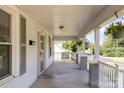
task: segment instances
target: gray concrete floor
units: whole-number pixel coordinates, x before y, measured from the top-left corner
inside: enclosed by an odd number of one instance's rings
[[[88,73],[87,71],[83,71],[79,70],[79,65],[75,63],[55,63],[51,65],[49,69],[42,74],[31,86],[31,88],[86,88],[90,87],[88,85]]]

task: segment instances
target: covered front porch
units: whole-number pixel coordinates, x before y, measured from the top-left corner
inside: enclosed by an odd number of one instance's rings
[[[15,87],[46,88],[88,88],[92,87],[103,88],[120,88],[124,87],[124,68],[123,61],[124,63],[123,54],[123,47],[119,47],[119,45],[115,44],[107,45],[103,43],[103,32],[104,32],[101,28],[119,17],[124,16],[124,6],[118,5],[117,6],[113,5],[94,5],[96,6],[91,5],[83,6],[84,5],[76,6],[62,6],[56,5],[51,6],[45,5],[46,6],[38,5],[32,6],[24,5],[10,6],[0,6],[0,14],[1,12],[0,19],[2,20],[0,26],[0,87]],[[82,45],[79,50],[79,46],[75,46],[77,51],[74,52],[70,51],[62,52],[55,52],[55,42],[64,41],[71,41],[69,40],[81,41]],[[90,36],[89,40],[94,42],[86,42],[87,36],[92,31],[94,36]],[[117,52],[116,58],[122,57],[121,62],[118,62],[118,60],[114,60],[115,58],[115,49]],[[112,56],[111,59],[106,57],[106,55]],[[106,39],[106,41],[111,41],[110,39]],[[101,44],[106,45],[101,47]],[[61,44],[56,46],[61,47]],[[112,47],[114,51],[111,52]],[[90,45],[87,47],[87,43]],[[121,44],[124,45],[123,41]],[[115,45],[114,48],[112,45]],[[110,42],[106,43],[109,44]],[[110,47],[104,47],[108,46]]]

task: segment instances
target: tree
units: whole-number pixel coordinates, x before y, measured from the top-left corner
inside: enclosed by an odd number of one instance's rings
[[[104,42],[101,46],[100,49],[100,53],[102,56],[111,57],[124,57],[124,47],[123,49],[124,43],[124,39],[118,39],[118,41],[117,43],[117,39],[113,39],[111,36],[107,36],[106,40]]]
[[[106,35],[104,36],[108,36],[107,37],[100,49],[101,49],[101,53],[99,53],[103,56],[112,57],[118,56],[119,57],[123,57],[124,55],[123,51],[124,53],[124,47],[123,49],[124,45],[124,24],[121,23],[123,22],[117,22],[110,24],[107,28],[106,26],[106,30],[104,34]]]
[[[82,48],[82,41],[80,40],[76,41],[78,40],[74,40],[72,41],[67,41],[62,44],[62,47],[69,50],[73,52],[77,52],[79,46],[80,51]]]
[[[71,41],[65,41],[62,46],[64,48],[69,50],[73,52],[77,52],[77,50],[81,51],[83,47],[82,41],[80,40],[75,40]],[[86,38],[85,41],[85,46],[86,50],[92,45],[91,42],[89,42]]]

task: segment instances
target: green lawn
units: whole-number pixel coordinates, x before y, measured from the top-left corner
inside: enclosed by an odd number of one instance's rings
[[[111,59],[115,62],[124,62],[124,57],[103,57],[101,58]]]

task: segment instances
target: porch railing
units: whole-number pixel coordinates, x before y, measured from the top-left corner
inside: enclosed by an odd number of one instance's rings
[[[106,88],[123,88],[124,86],[124,69],[123,64],[112,64],[100,62],[98,62],[99,66],[99,87]]]
[[[95,83],[99,85],[95,85],[101,88],[124,88],[124,69],[123,64],[115,64],[112,62],[103,62],[99,61],[95,64],[99,65],[95,67],[98,67],[98,72],[97,71],[94,71],[93,70],[94,73],[92,73],[93,74],[95,73],[96,74],[96,76],[98,76],[97,80],[95,80],[99,82]],[[97,68],[93,69],[96,70],[96,69]],[[96,72],[98,73],[96,73],[95,72]]]
[[[95,59],[91,56],[87,56],[87,66],[88,64],[87,69],[88,72],[89,70],[89,83],[91,86],[92,87],[108,88],[124,88],[124,63],[114,62],[109,61],[111,60],[106,60],[102,59],[94,60]]]
[[[54,61],[75,61],[76,59],[76,54],[72,52],[55,52],[54,55]]]
[[[98,86],[102,88],[114,88],[118,87],[118,82],[117,84],[118,80],[117,82],[118,77],[117,74],[118,71],[116,66],[114,65],[107,64],[102,62],[97,63],[99,64],[99,85]]]

